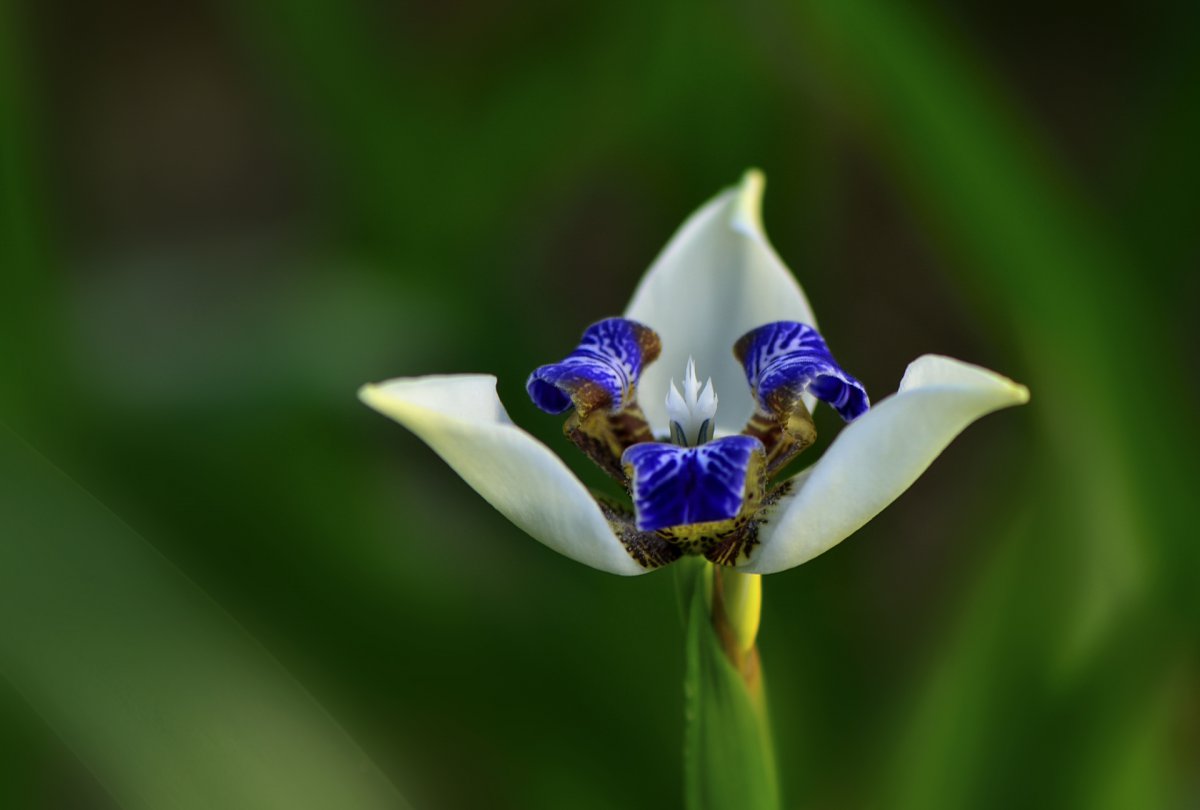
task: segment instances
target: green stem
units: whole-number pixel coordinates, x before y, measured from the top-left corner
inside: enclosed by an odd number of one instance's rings
[[[680,596],[686,610],[687,664],[685,680],[685,803],[689,810],[711,810],[734,807],[750,810],[773,810],[781,806],[761,666],[755,642],[761,598],[761,579],[755,575],[744,575],[700,561],[681,561],[679,568]]]

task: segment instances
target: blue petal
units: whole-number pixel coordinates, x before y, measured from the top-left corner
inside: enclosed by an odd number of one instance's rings
[[[735,354],[743,364],[747,379],[760,406],[770,411],[771,398],[780,393],[808,393],[829,404],[848,422],[868,411],[869,401],[865,388],[854,378],[841,369],[832,356],[823,338],[813,327],[796,322],[778,321],[755,329],[743,336],[735,347]]]
[[[585,331],[577,348],[563,361],[541,366],[532,373],[527,382],[527,392],[536,406],[547,413],[563,413],[574,405],[583,412],[602,406],[617,411],[633,399],[637,382],[644,367],[657,358],[660,348],[658,337],[650,328],[631,320],[619,318],[610,318],[594,324]]]
[[[651,531],[689,524],[731,520],[739,514],[743,506],[747,474],[755,451],[761,452],[762,446],[756,439],[746,436],[729,436],[692,448],[662,443],[643,443],[627,448],[622,462],[631,469],[632,491],[638,530]]]

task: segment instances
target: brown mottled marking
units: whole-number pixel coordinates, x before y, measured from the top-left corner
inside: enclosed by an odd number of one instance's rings
[[[736,565],[740,557],[749,558],[753,550],[760,542],[759,536],[760,526],[770,522],[770,518],[765,517],[780,500],[794,489],[794,482],[789,479],[772,488],[762,496],[753,509],[747,509],[748,519],[733,530],[719,537],[716,543],[703,555],[710,561],[720,565],[732,566]]]
[[[759,440],[766,449],[768,474],[774,474],[784,467],[790,460],[815,442],[816,430],[812,418],[799,393],[781,389],[774,393],[768,402],[768,410],[757,409],[742,432]]]
[[[641,352],[641,364],[643,369],[657,359],[661,353],[661,340],[658,334],[651,328],[642,324],[630,321]]]
[[[623,485],[627,485],[627,478],[621,464],[621,458],[625,450],[632,445],[655,440],[639,406],[634,401],[618,412],[594,410],[585,415],[579,410],[568,419],[564,426],[564,434],[603,470]]]
[[[738,526],[734,530],[714,539],[716,541],[704,553],[705,558],[714,563],[725,566],[735,566],[740,555],[744,554],[748,558],[751,551],[758,543],[758,522],[753,520],[749,520]]]
[[[617,537],[633,559],[644,567],[650,569],[657,568],[677,560],[684,552],[654,532],[642,532],[636,529],[633,514],[628,510],[597,495],[598,504]]]

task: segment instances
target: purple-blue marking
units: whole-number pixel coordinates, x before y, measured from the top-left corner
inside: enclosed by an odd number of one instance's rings
[[[861,383],[841,369],[831,354],[823,338],[813,327],[795,322],[781,321],[762,326],[748,333],[738,341],[738,350],[749,383],[759,405],[767,409],[772,394],[781,389],[809,393],[832,406],[846,422],[852,421],[869,409],[869,398]]]
[[[530,375],[527,382],[527,392],[536,406],[547,413],[562,413],[572,408],[572,395],[582,387],[591,384],[598,386],[609,396],[609,409],[619,410],[633,394],[643,366],[643,349],[639,336],[648,329],[637,322],[621,318],[609,318],[596,323],[586,329],[578,346],[561,362],[541,366]]]
[[[729,436],[692,448],[662,443],[641,443],[628,448],[623,455],[623,463],[632,467],[632,493],[636,514],[636,525],[639,530],[650,531],[689,524],[732,519],[738,515],[743,505],[747,472],[754,452],[763,448],[757,439],[747,436]]]

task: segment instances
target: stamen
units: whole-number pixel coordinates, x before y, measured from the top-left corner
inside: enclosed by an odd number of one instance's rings
[[[710,377],[702,390],[693,358],[688,358],[683,380],[683,395],[672,378],[666,401],[669,420],[670,438],[673,443],[683,446],[697,446],[710,441],[713,437],[718,400]]]

